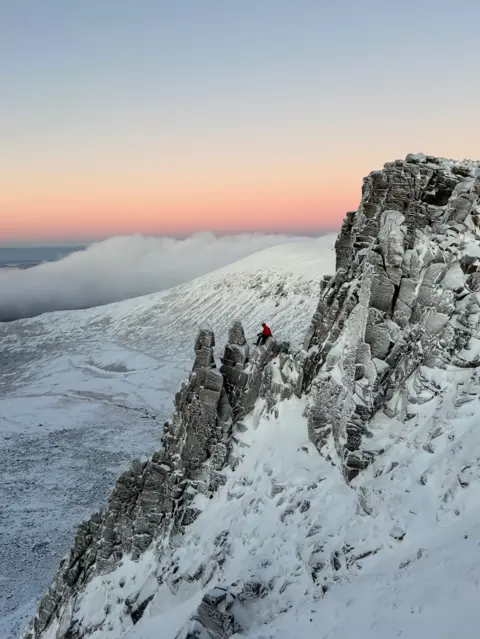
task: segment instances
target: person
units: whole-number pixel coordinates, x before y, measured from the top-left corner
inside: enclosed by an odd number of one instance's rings
[[[261,333],[257,334],[257,342],[256,344],[257,346],[265,344],[265,343],[268,338],[272,336],[272,333],[270,329],[264,321],[262,324],[263,330]]]

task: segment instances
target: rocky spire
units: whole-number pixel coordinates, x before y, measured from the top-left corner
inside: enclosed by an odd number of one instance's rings
[[[319,304],[306,337],[304,348],[308,352],[304,369],[303,389],[312,393],[309,420],[309,436],[320,451],[331,433],[348,480],[369,464],[373,454],[368,450],[368,421],[381,406],[389,415],[398,414],[409,417],[405,402],[420,402],[435,391],[421,374],[421,366],[449,362],[459,365],[473,365],[472,354],[461,350],[478,331],[478,292],[480,279],[477,266],[479,256],[478,225],[480,214],[480,164],[448,161],[418,154],[385,165],[383,170],[372,172],[364,181],[359,211],[347,214],[336,243],[336,274],[323,280]],[[418,389],[414,391],[406,385],[413,372]]]
[[[288,345],[269,338],[263,346],[255,347],[250,354],[241,323],[237,320],[232,325],[229,332],[229,340],[226,346],[220,370],[224,377],[226,393],[233,410],[234,419],[237,423],[253,410],[255,403],[260,396],[272,398],[274,396],[293,393],[293,386],[287,372],[287,362],[293,358],[286,355],[289,351]],[[284,372],[281,390],[272,383],[270,368],[266,365],[281,354],[283,359],[279,364],[279,369]],[[269,407],[274,404],[270,400]]]
[[[37,613],[25,637],[29,639],[38,639],[52,623],[58,624],[58,639],[65,639],[70,636],[83,637],[87,631],[76,625],[71,599],[94,577],[112,571],[125,554],[136,560],[152,544],[179,532],[195,520],[201,511],[191,506],[197,492],[211,494],[227,480],[220,471],[229,463],[235,464],[235,458],[231,458],[233,425],[253,406],[263,387],[267,364],[278,354],[279,348],[272,339],[264,348],[253,350],[251,361],[242,326],[238,321],[231,326],[220,372],[216,367],[214,356],[215,339],[212,329],[206,325],[201,326],[195,344],[195,360],[191,374],[175,397],[175,413],[171,422],[164,425],[162,448],[147,462],[136,461],[119,477],[103,512],[93,514],[89,520],[81,523],[77,531],[72,549],[62,561],[57,576],[39,605]]]
[[[480,164],[449,161],[418,155],[388,164],[365,178],[359,210],[347,214],[336,243],[336,273],[323,279],[319,303],[306,336],[303,351],[295,356],[284,346],[269,338],[264,346],[249,350],[240,321],[232,324],[220,369],[215,368],[213,331],[207,326],[202,327],[196,340],[194,369],[175,398],[176,411],[171,423],[165,425],[162,448],[146,463],[136,462],[118,480],[104,512],[95,514],[80,526],[72,548],[42,602],[27,638],[41,639],[45,629],[57,639],[83,639],[89,632],[75,616],[75,597],[94,576],[111,571],[126,553],[135,560],[155,541],[158,553],[168,552],[169,542],[201,513],[192,503],[199,491],[210,497],[226,481],[225,466],[234,468],[242,449],[234,449],[245,418],[261,397],[261,410],[274,410],[279,399],[304,392],[309,395],[308,426],[310,439],[322,454],[327,438],[333,438],[347,482],[368,465],[374,454],[368,446],[370,440],[369,421],[379,409],[408,421],[419,403],[429,400],[437,391],[426,370],[430,366],[474,367],[480,365],[480,252],[478,234],[480,215]],[[216,587],[205,595],[181,637],[227,637],[242,630],[234,610],[246,593]],[[139,618],[149,601],[144,592],[124,613]],[[216,567],[221,565],[225,535],[214,540]],[[203,588],[212,578],[215,567],[198,577]]]

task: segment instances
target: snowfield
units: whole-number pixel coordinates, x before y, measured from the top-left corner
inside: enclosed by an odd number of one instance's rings
[[[232,319],[239,317],[253,339],[262,321],[268,321],[275,335],[299,347],[318,299],[319,281],[324,273],[334,273],[334,234],[317,239],[271,247],[169,291],[86,310],[48,313],[35,318],[0,325],[0,466],[3,472],[0,487],[0,546],[3,558],[0,573],[0,638],[15,637],[33,613],[37,600],[49,584],[65,551],[69,548],[76,524],[103,503],[118,474],[136,457],[149,455],[158,448],[163,424],[173,411],[173,398],[192,366],[194,341],[199,324],[207,320],[214,329],[220,354]]]
[[[183,535],[173,556],[158,560],[163,548],[146,552],[138,564],[124,558],[120,567],[109,575],[95,578],[76,601],[77,616],[92,626],[92,639],[124,637],[131,639],[174,639],[186,636],[185,621],[209,590],[253,581],[266,593],[238,613],[245,623],[245,631],[232,636],[256,639],[340,639],[350,636],[373,639],[474,636],[480,619],[477,603],[480,585],[480,527],[477,520],[480,497],[480,442],[477,434],[480,384],[477,371],[421,370],[437,392],[431,400],[416,406],[408,431],[398,420],[379,417],[373,423],[372,449],[384,451],[364,474],[347,486],[337,467],[320,456],[308,439],[304,400],[292,399],[279,404],[277,415],[259,418],[260,402],[248,421],[246,432],[238,434],[243,460],[235,471],[228,471],[227,484],[209,501],[198,495],[195,505],[204,511]],[[125,601],[138,593],[154,596],[136,626],[125,612]],[[206,585],[174,585],[178,577],[191,578],[203,566]],[[218,538],[222,538],[223,560],[218,567]],[[108,617],[112,621],[96,633],[95,626]],[[55,639],[56,625],[51,626],[44,639]]]

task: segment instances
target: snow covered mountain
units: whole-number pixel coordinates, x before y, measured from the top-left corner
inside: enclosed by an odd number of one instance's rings
[[[0,638],[15,637],[34,612],[36,602],[52,579],[60,558],[71,544],[75,525],[104,503],[117,475],[128,466],[133,458],[150,454],[159,447],[164,421],[170,417],[174,395],[191,367],[192,347],[200,322],[208,320],[224,340],[233,315],[243,319],[252,337],[259,331],[261,321],[268,320],[275,334],[288,337],[298,346],[315,305],[322,275],[334,268],[333,235],[271,247],[171,290],[83,311],[49,313],[33,318],[0,325],[0,420],[2,439],[0,446],[0,545],[2,557],[0,576]]]
[[[250,349],[241,323],[232,320],[220,367],[215,366],[215,339],[210,325],[203,325],[198,333],[192,372],[175,397],[176,413],[165,426],[161,448],[149,460],[136,462],[119,477],[106,507],[83,522],[25,637],[33,639],[133,638],[137,639],[324,638],[355,636],[375,639],[471,636],[480,622],[476,604],[480,579],[479,541],[480,439],[478,432],[480,349],[480,163],[446,160],[417,154],[385,165],[365,178],[359,211],[348,213],[336,242],[336,271],[322,280],[319,302],[300,349],[279,339]]]
[[[204,231],[182,239],[137,235],[112,237],[83,247],[57,247],[30,249],[26,252],[15,253],[19,259],[28,259],[22,266],[32,266],[38,261],[34,268],[0,269],[0,322],[38,316],[43,313],[65,310],[84,309],[133,298],[170,289],[270,247],[292,242],[297,243],[309,242],[312,238],[255,233],[217,236]],[[4,247],[0,252],[8,262],[12,254]]]

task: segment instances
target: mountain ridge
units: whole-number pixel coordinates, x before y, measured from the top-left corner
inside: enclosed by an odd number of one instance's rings
[[[135,298],[173,288],[250,255],[256,254],[266,248],[290,243],[307,247],[310,242],[315,242],[315,238],[275,235],[254,234],[217,237],[210,233],[200,233],[181,240],[138,235],[122,237],[113,237],[91,245],[55,261],[48,261],[27,269],[0,271],[0,321],[13,321],[55,311],[86,309]]]
[[[143,577],[133,585],[136,569],[116,588],[115,577],[122,573],[135,515],[126,528],[118,527],[111,506],[98,524],[104,527],[111,516],[111,531],[123,550],[107,566],[96,563],[96,529],[80,529],[75,546],[40,607],[27,638],[116,637],[127,631],[131,637],[152,637],[164,618],[171,639],[283,636],[282,620],[292,629],[292,614],[305,635],[302,598],[326,616],[334,604],[330,595],[359,578],[401,556],[398,572],[427,556],[428,536],[446,526],[454,537],[456,520],[463,513],[463,530],[479,528],[471,512],[479,488],[475,407],[478,393],[480,298],[477,227],[480,220],[480,162],[455,162],[416,153],[373,172],[364,181],[360,208],[346,217],[336,244],[336,273],[323,279],[319,302],[300,352],[272,341],[250,353],[240,323],[232,325],[220,370],[214,368],[214,338],[210,328],[201,328],[196,345],[196,361],[189,380],[177,396],[177,412],[165,435],[175,443],[172,459],[181,463],[180,474],[158,479],[155,487],[185,504],[185,511],[146,502],[146,512],[155,516],[149,525],[149,538],[134,556]],[[220,507],[227,512],[219,526],[237,521],[231,503],[239,499],[247,518],[233,526],[238,538],[225,529],[211,535],[217,524],[211,515]],[[257,512],[270,513],[279,528],[273,535]],[[70,585],[67,576],[86,552],[94,560],[79,567]],[[252,443],[262,438],[271,457],[256,454]],[[241,528],[257,521],[259,540]],[[293,467],[286,465],[281,450],[289,450],[296,460]],[[173,534],[164,536],[164,518],[174,522]],[[288,559],[289,573],[282,577],[277,563]],[[364,624],[379,625],[372,608]],[[394,621],[399,630],[408,626],[408,616]],[[186,482],[179,491],[173,484],[175,476]],[[450,617],[437,635],[451,631]],[[96,600],[104,589],[104,606]],[[469,580],[461,587],[470,596]],[[303,453],[310,459],[304,472]],[[457,539],[469,537],[457,529]],[[297,533],[292,543],[292,520]]]
[[[297,260],[287,260],[288,243],[275,259],[268,251],[253,263],[247,258],[232,272],[213,272],[161,293],[80,311],[58,311],[38,317],[0,325],[2,364],[0,368],[0,411],[4,433],[0,453],[5,479],[0,485],[0,510],[3,514],[0,538],[6,569],[0,577],[0,637],[16,637],[17,618],[33,614],[36,599],[44,592],[58,567],[58,559],[69,549],[76,524],[104,503],[116,479],[134,457],[148,458],[158,447],[163,424],[171,415],[174,395],[191,369],[191,352],[199,323],[207,317],[214,325],[220,341],[214,355],[218,361],[233,313],[243,318],[249,340],[258,332],[261,321],[267,320],[276,334],[286,334],[295,346],[301,343],[305,323],[313,311],[320,279],[327,266],[333,266],[333,236],[319,252],[309,249],[310,239],[298,245],[306,260],[317,257],[308,274]]]

